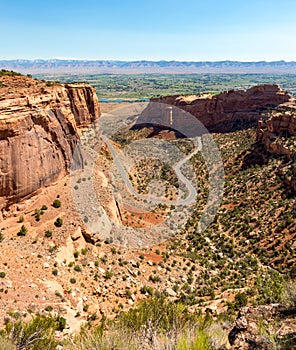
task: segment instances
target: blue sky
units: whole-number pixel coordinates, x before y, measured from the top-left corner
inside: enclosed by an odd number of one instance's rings
[[[209,1],[191,0],[126,0],[122,1],[114,0],[45,0],[41,1],[31,0],[0,0],[0,59],[29,58],[59,58],[137,60],[141,59],[156,60],[187,60],[200,61],[231,60],[252,61],[265,60],[269,61],[282,59],[288,61],[296,60],[296,0],[213,0]]]

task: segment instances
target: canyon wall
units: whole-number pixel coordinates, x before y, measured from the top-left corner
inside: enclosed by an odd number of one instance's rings
[[[73,84],[65,85],[54,83],[47,83],[26,77],[2,77],[0,92],[0,210],[24,197],[30,195],[42,187],[49,185],[62,177],[69,172],[73,153],[79,139],[79,132],[78,127],[86,126],[96,119],[100,113],[97,96],[94,89],[86,84]]]
[[[211,94],[191,95],[185,96],[170,96],[151,99],[151,102],[156,102],[175,106],[195,116],[209,131],[216,132],[227,132],[237,128],[243,127],[247,123],[253,122],[259,120],[261,112],[271,107],[275,107],[279,105],[293,100],[292,96],[288,93],[284,91],[277,85],[271,85],[267,84],[253,87],[247,90],[232,90],[220,93],[215,95]],[[186,122],[186,118],[182,117],[182,123]]]

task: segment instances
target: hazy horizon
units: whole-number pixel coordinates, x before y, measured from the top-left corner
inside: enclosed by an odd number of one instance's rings
[[[125,60],[120,58],[109,59],[93,58],[88,59],[88,58],[63,57],[40,57],[30,58],[22,57],[10,58],[8,59],[0,57],[0,61],[19,61],[23,60],[24,61],[82,61],[80,62],[88,61],[92,62],[99,61],[122,62],[146,62],[144,61],[151,62],[182,62],[191,63],[189,62],[198,63],[204,63],[208,62],[213,63],[227,62],[236,63],[261,63],[259,62],[268,63],[278,63],[276,62],[292,63],[296,62],[296,56],[294,60],[286,60],[282,59],[276,60],[252,60],[248,61],[238,60],[227,59],[217,60],[205,60],[195,61],[191,60],[163,59],[159,59],[151,60],[146,58]]]

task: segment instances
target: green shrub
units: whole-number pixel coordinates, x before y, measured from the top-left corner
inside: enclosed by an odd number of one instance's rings
[[[277,303],[281,301],[284,293],[284,280],[281,274],[273,270],[268,271],[264,271],[265,277],[258,276],[255,280],[255,286],[257,289],[257,304],[264,304]]]
[[[22,76],[22,74],[20,73],[15,72],[11,70],[1,69],[0,72],[0,77],[5,76]]]
[[[162,296],[158,298],[154,297],[141,303],[135,308],[131,309],[127,312],[121,312],[114,321],[109,321],[106,328],[106,319],[101,319],[101,325],[96,327],[91,332],[86,325],[65,347],[65,350],[91,350],[100,349],[105,350],[118,349],[132,350],[153,349],[197,350],[208,350],[212,349],[210,344],[213,340],[212,335],[211,320],[198,314],[191,313],[185,305],[181,303],[172,302]],[[225,331],[226,337],[219,348],[226,348],[227,342],[227,335]],[[92,314],[88,319],[90,321],[95,319]],[[123,305],[119,302],[118,307],[123,309]]]
[[[237,310],[241,308],[242,307],[246,306],[248,301],[248,297],[247,297],[246,293],[242,292],[243,293],[237,293],[235,296],[235,307]]]
[[[55,226],[57,227],[61,227],[63,224],[63,222],[62,218],[58,217],[54,223]]]
[[[35,209],[35,217],[36,221],[40,221],[40,219],[41,211],[39,209]]]
[[[109,244],[113,243],[113,238],[111,237],[107,237],[104,242],[105,244]]]
[[[80,272],[82,271],[81,267],[79,265],[75,265],[74,268],[75,271]]]
[[[19,236],[25,236],[26,235],[28,231],[26,227],[23,225],[22,224],[20,231],[16,234]]]
[[[296,280],[290,280],[284,284],[284,289],[282,298],[281,302],[285,305],[289,306],[290,307],[295,307],[296,305]]]
[[[45,310],[45,311],[50,312],[53,310],[53,307],[50,305],[46,307]]]
[[[88,249],[86,248],[82,248],[81,250],[81,254],[86,255],[88,251]]]
[[[193,337],[188,333],[182,334],[179,338],[177,342],[177,345],[176,350],[211,350],[212,348],[210,344],[210,340],[208,335],[203,329],[199,329]]]
[[[0,272],[0,278],[4,278],[6,275],[6,273],[4,272]]]
[[[56,318],[57,326],[57,330],[59,331],[63,331],[65,329],[66,325],[66,319],[63,317],[59,316]]]
[[[127,350],[142,350],[143,348],[138,344],[137,340],[131,333],[126,330],[113,329],[108,335],[103,334],[103,326],[97,326],[94,330],[90,331],[87,327],[82,328],[79,334],[74,337],[73,341],[69,342],[66,346],[65,350],[112,350],[110,349],[118,350],[122,349]],[[92,314],[88,320],[93,321],[97,318],[97,314]]]
[[[61,201],[57,199],[56,198],[53,202],[52,206],[55,208],[60,208],[61,206]]]
[[[58,248],[58,246],[56,245],[51,246],[48,250],[51,254],[52,253],[55,252]]]
[[[52,237],[52,231],[48,230],[45,232],[45,237],[49,238]]]
[[[64,319],[59,316],[55,317],[51,316],[37,315],[30,322],[26,323],[18,319],[14,321],[10,321],[6,322],[5,327],[5,331],[7,335],[12,341],[12,342],[16,347],[16,349],[45,350],[52,350],[56,348],[59,343],[54,339],[55,331],[63,329],[65,325]]]
[[[146,293],[151,296],[153,296],[154,292],[154,289],[150,286],[142,286],[140,289],[140,293],[142,294],[146,294]]]
[[[155,283],[157,282],[161,282],[161,280],[160,276],[156,275],[150,275],[149,278],[149,280]]]
[[[190,313],[185,305],[181,303],[176,303],[168,301],[165,297],[161,296],[162,297],[154,297],[141,303],[138,307],[131,309],[126,313],[121,313],[118,318],[120,325],[139,332],[141,329],[150,328],[156,332],[169,331],[187,326],[193,324],[198,321],[199,318],[195,315]]]
[[[112,278],[113,274],[111,271],[105,271],[104,278],[107,280]]]

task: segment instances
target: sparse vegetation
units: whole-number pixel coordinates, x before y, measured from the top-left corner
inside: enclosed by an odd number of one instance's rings
[[[17,235],[20,236],[26,236],[26,235],[28,231],[28,230],[25,225],[22,225],[20,230],[18,231]]]
[[[25,323],[16,315],[14,315],[15,318],[11,320],[7,320],[4,331],[2,332],[3,336],[8,338],[15,347],[10,349],[22,349],[41,350],[39,349],[49,350],[56,349],[58,343],[55,339],[55,331],[59,330],[60,331],[65,328],[65,319],[59,316],[54,317],[50,316],[38,315],[29,322]]]
[[[86,247],[81,249],[81,253],[82,255],[86,255],[88,251],[88,249]]]
[[[36,209],[35,210],[35,217],[36,221],[40,221],[41,211],[42,210]]]
[[[120,313],[115,321],[108,324],[108,334],[104,332],[104,324],[95,328],[91,333],[85,327],[81,332],[74,340],[73,344],[69,344],[67,349],[93,349],[97,348],[112,349],[143,349],[144,344],[151,349],[158,349],[173,348],[177,350],[190,349],[199,349],[201,350],[212,349],[211,342],[214,338],[211,334],[211,321],[200,316],[189,312],[185,305],[178,303],[169,302],[162,297],[151,299],[142,303],[137,307],[125,313]]]
[[[61,206],[61,201],[59,199],[55,199],[52,204],[53,207],[56,208],[60,208]]]
[[[78,272],[82,272],[82,270],[80,266],[79,265],[75,265],[74,268],[75,271]]]
[[[5,76],[22,76],[22,74],[20,73],[15,72],[11,70],[11,71],[3,69],[1,69],[0,72],[0,77]]]
[[[51,230],[47,230],[45,233],[45,237],[50,238],[52,237],[52,231]]]
[[[57,227],[61,227],[63,224],[63,219],[59,217],[55,220],[54,225]]]

